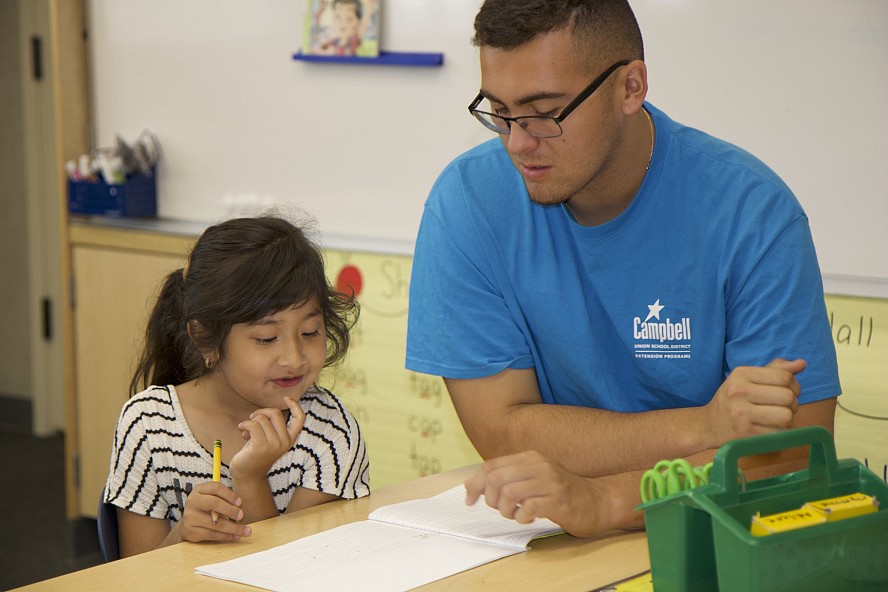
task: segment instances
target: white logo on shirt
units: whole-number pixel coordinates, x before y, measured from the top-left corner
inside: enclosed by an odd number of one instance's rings
[[[634,349],[636,358],[669,359],[689,359],[691,355],[691,323],[689,317],[682,317],[676,321],[667,316],[661,319],[661,314],[666,307],[658,299],[652,304],[647,305],[648,312],[644,320],[639,316],[633,317],[633,338],[635,342]]]

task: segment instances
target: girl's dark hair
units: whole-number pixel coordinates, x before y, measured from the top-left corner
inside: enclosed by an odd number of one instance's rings
[[[475,34],[472,41],[475,46],[510,50],[526,43],[539,36],[570,27],[577,49],[585,54],[599,68],[615,60],[624,59],[644,59],[643,41],[636,18],[627,0],[485,0],[474,20]]]
[[[346,5],[351,6],[354,8],[357,20],[361,20],[363,17],[363,8],[361,0],[333,0],[332,5],[334,8],[338,5]]]
[[[326,368],[343,360],[349,346],[350,332],[359,316],[359,304],[353,296],[337,292],[327,281],[320,252],[303,231],[288,221],[274,216],[232,219],[210,227],[200,237],[190,253],[187,266],[167,275],[148,321],[143,351],[130,384],[131,395],[153,385],[181,384],[207,373],[202,351],[216,351],[223,357],[224,343],[233,324],[253,322],[315,297],[323,315],[327,336]]]

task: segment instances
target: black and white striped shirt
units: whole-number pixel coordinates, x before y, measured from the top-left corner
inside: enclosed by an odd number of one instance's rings
[[[195,485],[212,479],[213,454],[198,443],[185,420],[175,388],[171,386],[153,386],[127,400],[117,424],[105,493],[105,501],[140,515],[168,519],[172,525],[181,519],[186,497]],[[302,487],[349,499],[370,495],[368,452],[356,421],[333,393],[313,386],[298,402],[306,415],[305,424],[293,447],[272,465],[267,476],[279,513],[285,512],[295,488]],[[222,464],[221,482],[231,488],[230,468]]]

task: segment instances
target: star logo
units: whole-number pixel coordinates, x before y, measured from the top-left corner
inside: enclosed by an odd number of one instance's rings
[[[664,306],[660,304],[660,300],[658,298],[655,303],[651,305],[647,305],[649,309],[649,313],[643,322],[646,322],[653,317],[660,321],[660,313],[664,307]]]

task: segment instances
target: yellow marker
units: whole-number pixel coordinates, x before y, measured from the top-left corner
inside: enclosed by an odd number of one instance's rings
[[[221,440],[217,439],[214,441],[213,452],[213,482],[220,482],[221,478],[221,457],[222,453],[221,448]],[[213,511],[211,513],[213,524],[216,525],[218,520],[218,516],[217,512]]]
[[[757,514],[752,517],[750,533],[756,536],[762,536],[850,518],[879,511],[879,502],[877,498],[859,492],[851,494],[807,503],[799,509],[767,516],[761,516]]]
[[[804,507],[823,514],[828,522],[850,518],[857,516],[875,512],[878,510],[879,502],[875,497],[860,493],[851,494],[807,503]]]
[[[622,582],[615,587],[615,592],[653,592],[653,587],[652,576],[649,571],[645,574]]]
[[[820,513],[806,509],[799,509],[790,511],[766,516],[761,516],[757,514],[753,516],[750,532],[755,536],[765,536],[773,534],[812,526],[825,523],[827,518]]]

